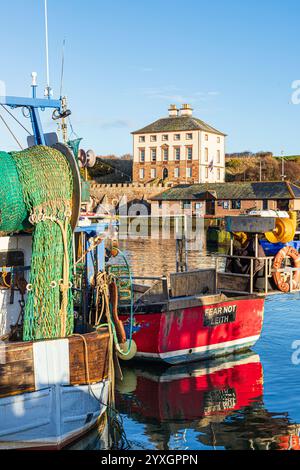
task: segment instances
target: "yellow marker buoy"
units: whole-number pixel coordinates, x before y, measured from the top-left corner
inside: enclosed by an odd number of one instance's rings
[[[295,235],[295,224],[293,220],[288,218],[277,218],[276,221],[275,228],[273,231],[267,232],[265,234],[266,239],[271,243],[285,243],[289,242],[293,240]]]

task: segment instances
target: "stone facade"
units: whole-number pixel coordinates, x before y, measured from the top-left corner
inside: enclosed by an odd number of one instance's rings
[[[174,104],[169,107],[169,117],[160,119],[140,130],[133,132],[133,182],[139,182],[160,181],[165,180],[180,183],[221,182],[225,181],[225,139],[226,135],[198,119],[192,116],[192,108],[188,105],[183,105],[179,111]]]

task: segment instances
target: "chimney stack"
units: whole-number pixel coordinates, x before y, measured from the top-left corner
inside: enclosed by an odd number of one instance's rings
[[[169,117],[177,117],[178,115],[178,110],[175,104],[171,104],[168,110],[169,112]]]
[[[192,116],[192,112],[193,110],[191,106],[192,105],[186,104],[182,104],[180,111],[180,115],[183,116]]]

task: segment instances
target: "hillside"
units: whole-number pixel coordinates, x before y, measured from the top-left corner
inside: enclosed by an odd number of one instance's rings
[[[261,172],[261,181],[270,181],[281,180],[282,174],[282,162],[281,158],[273,157],[270,152],[256,154],[246,153],[246,152],[240,155],[236,154],[226,155],[226,181],[259,181]],[[300,160],[295,156],[293,157],[284,157],[284,172],[286,179],[292,182],[300,181]]]

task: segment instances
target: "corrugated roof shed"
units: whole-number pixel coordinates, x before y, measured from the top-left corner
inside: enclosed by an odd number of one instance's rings
[[[227,183],[208,183],[188,185],[182,184],[169,189],[158,195],[152,198],[152,200],[162,201],[165,200],[204,200],[208,198],[208,193],[215,192],[217,200],[230,200],[234,199],[247,200],[278,199],[289,199],[300,198],[300,187],[288,182],[229,182]]]

